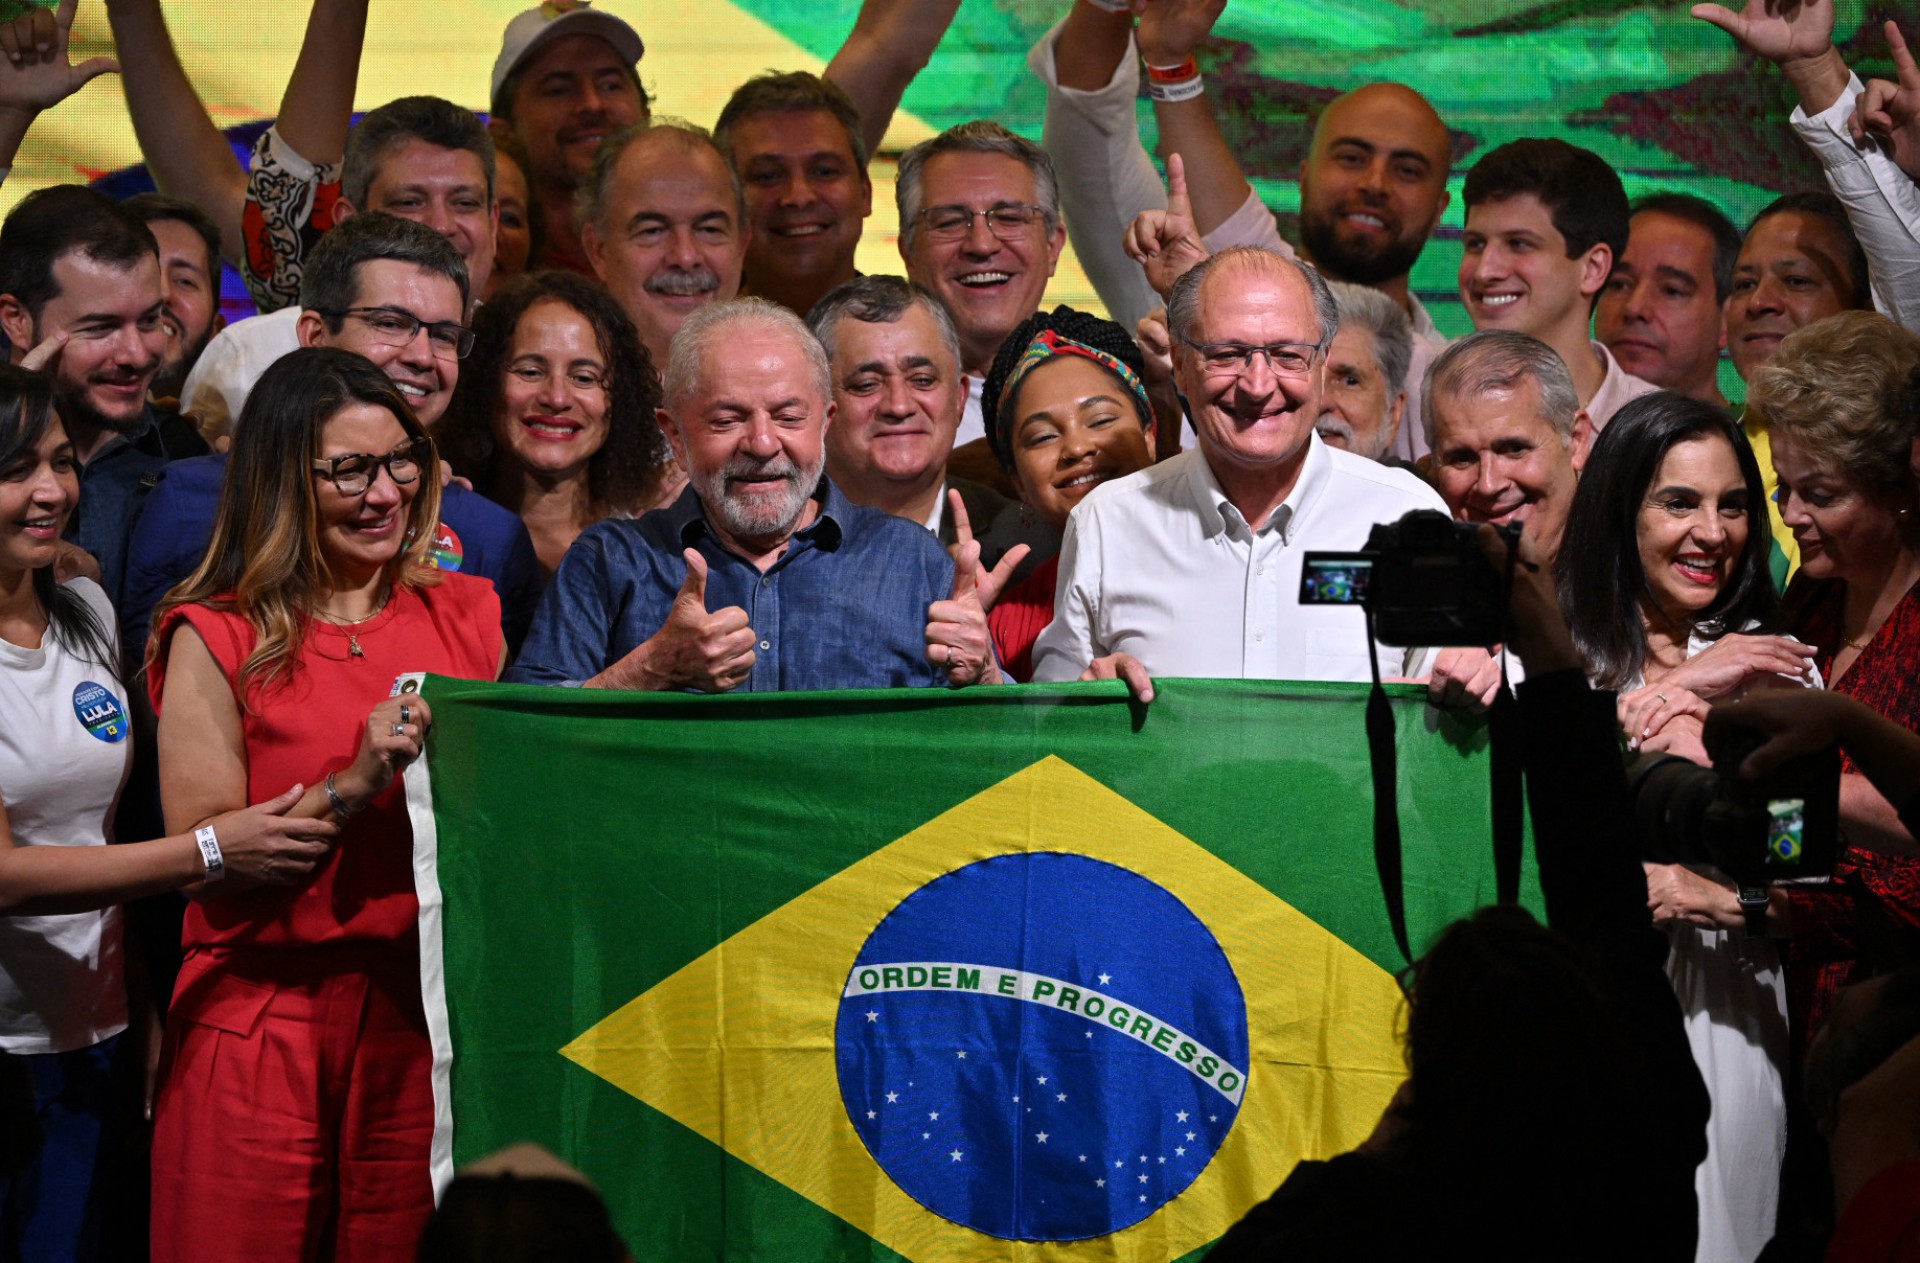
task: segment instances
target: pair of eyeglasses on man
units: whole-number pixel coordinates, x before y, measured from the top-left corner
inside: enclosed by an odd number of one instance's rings
[[[1004,203],[984,210],[974,210],[958,205],[928,207],[919,212],[918,218],[927,234],[937,240],[958,240],[970,234],[975,217],[984,217],[990,230],[995,237],[1005,240],[1019,239],[1037,223],[1045,221],[1048,216],[1042,207],[1019,203]]]
[[[355,319],[365,326],[374,339],[384,345],[397,347],[409,345],[423,328],[427,331],[430,346],[434,355],[443,359],[464,359],[475,344],[475,334],[470,328],[453,321],[426,322],[403,308],[388,306],[372,306],[337,310],[313,309],[320,315],[332,320]]]
[[[326,458],[313,458],[313,469],[329,480],[341,494],[351,497],[363,495],[370,489],[380,469],[384,468],[395,485],[408,485],[418,480],[425,465],[433,457],[430,440],[422,436],[384,455],[355,453]]]
[[[1261,345],[1251,345],[1234,342],[1199,343],[1181,336],[1180,341],[1200,355],[1207,372],[1218,375],[1237,374],[1250,368],[1256,355],[1264,356],[1272,373],[1285,376],[1302,376],[1310,372],[1325,350],[1325,343],[1279,342]]]

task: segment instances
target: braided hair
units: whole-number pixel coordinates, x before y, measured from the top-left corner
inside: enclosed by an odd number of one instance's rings
[[[1001,415],[1001,395],[1036,337],[1046,330],[1115,358],[1138,375],[1144,373],[1144,358],[1133,337],[1120,324],[1062,305],[1049,312],[1037,312],[1021,323],[1002,343],[983,384],[981,403],[988,443],[1003,469],[1011,472],[1013,464],[1011,429],[1013,407]],[[1143,428],[1154,424],[1151,409],[1131,385],[1123,382],[1135,404]]]

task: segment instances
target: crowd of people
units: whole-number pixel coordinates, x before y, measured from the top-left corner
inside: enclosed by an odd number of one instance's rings
[[[1117,680],[1150,705],[1155,677],[1417,682],[1465,724],[1520,707],[1549,925],[1506,907],[1452,926],[1412,974],[1407,1085],[1360,1151],[1300,1168],[1222,1244],[1220,1258],[1358,1257],[1455,1247],[1497,1258],[1920,1259],[1920,277],[1920,68],[1887,22],[1898,81],[1860,82],[1834,47],[1832,0],[1758,0],[1694,12],[1782,72],[1828,187],[1788,190],[1745,225],[1678,191],[1633,200],[1601,157],[1557,138],[1506,142],[1465,167],[1460,301],[1475,331],[1444,339],[1408,282],[1449,205],[1456,136],[1404,83],[1357,83],[1318,112],[1302,169],[1298,241],[1285,241],[1225,138],[1198,59],[1224,0],[1071,0],[1028,58],[1048,101],[1039,144],[987,119],[955,125],[899,156],[900,276],[857,271],[873,154],[958,0],[869,0],[825,73],[768,71],[737,88],[711,131],[652,113],[639,30],[579,0],[551,0],[508,23],[480,113],[421,95],[352,115],[369,0],[315,2],[280,112],[243,170],[190,84],[156,0],[104,0],[119,58],[71,63],[72,0],[0,23],[0,179],[38,114],[115,72],[158,192],[120,202],[78,184],[32,192],[0,232],[0,886],[0,1258],[452,1259],[476,1229],[436,1222],[427,1158],[434,1123],[408,821],[396,774],[420,754],[432,713],[401,673],[597,688],[729,692]],[[1740,725],[1767,737],[1741,775],[1827,742],[1841,745],[1841,851],[1830,878],[1755,885],[1703,864],[1639,863],[1618,752],[1705,762]],[[1389,647],[1338,607],[1299,604],[1305,551],[1362,549],[1374,527],[1420,509],[1519,529],[1510,645]],[[1041,301],[1069,239],[1112,319]],[[223,260],[239,268],[260,314],[225,325],[215,300]],[[151,1120],[150,1184],[124,1167],[142,1109]],[[1143,66],[1165,177],[1136,125]],[[569,1181],[514,1214],[579,1200]],[[1736,406],[1720,390],[1723,354],[1746,390]]]

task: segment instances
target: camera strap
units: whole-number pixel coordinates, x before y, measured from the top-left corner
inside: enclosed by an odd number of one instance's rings
[[[1381,679],[1372,607],[1368,604],[1364,609],[1373,682],[1366,708],[1366,726],[1374,802],[1374,859],[1394,940],[1405,961],[1412,962],[1405,916],[1402,855],[1402,838],[1397,803],[1397,758],[1394,716]]]
[[[1374,802],[1374,858],[1392,934],[1403,959],[1412,963],[1404,900],[1403,845],[1397,802],[1397,755],[1393,709],[1382,684],[1371,604],[1364,607],[1372,680],[1366,713],[1366,728]],[[1507,681],[1504,648],[1501,661],[1501,681],[1488,715],[1490,803],[1497,902],[1505,905],[1518,903],[1524,844],[1524,790],[1517,703]],[[1505,589],[1510,592],[1517,549],[1509,548]],[[1502,645],[1508,631],[1504,608],[1501,621]]]

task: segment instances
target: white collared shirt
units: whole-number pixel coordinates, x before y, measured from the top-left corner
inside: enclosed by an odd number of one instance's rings
[[[1313,434],[1296,486],[1262,529],[1254,532],[1224,494],[1200,450],[1194,449],[1096,489],[1070,514],[1062,546],[1053,622],[1040,634],[1033,656],[1036,681],[1075,680],[1094,658],[1123,651],[1140,660],[1153,676],[1354,681],[1371,679],[1364,616],[1359,606],[1300,605],[1303,552],[1362,549],[1375,523],[1394,521],[1413,508],[1447,512],[1439,495],[1415,476],[1327,446]],[[1431,654],[1379,646],[1382,676],[1399,676]]]

